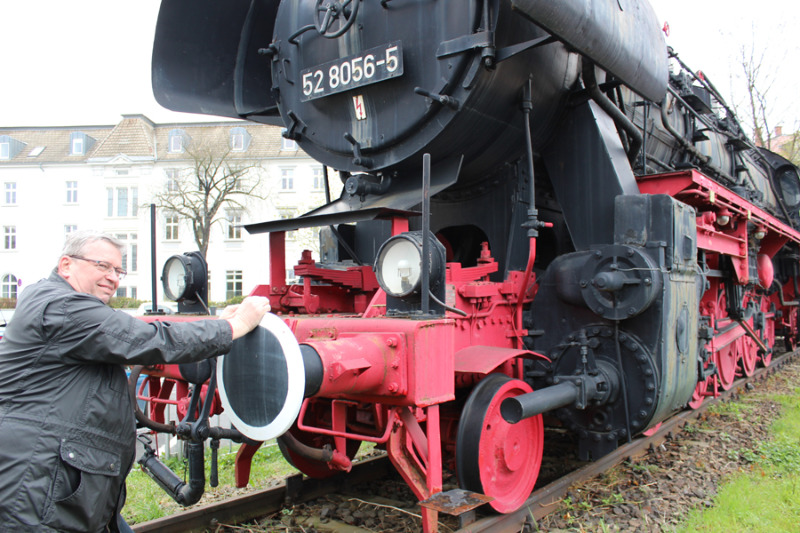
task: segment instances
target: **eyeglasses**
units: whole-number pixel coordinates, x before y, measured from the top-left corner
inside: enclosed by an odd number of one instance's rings
[[[73,255],[69,255],[68,257],[75,259],[81,260],[95,264],[98,270],[102,271],[105,273],[109,273],[113,271],[117,276],[120,281],[127,275],[127,271],[123,269],[114,267],[113,265],[105,261],[95,260]]]

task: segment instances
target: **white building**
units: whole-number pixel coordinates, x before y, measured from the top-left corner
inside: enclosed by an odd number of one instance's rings
[[[248,199],[244,210],[223,206],[213,228],[207,257],[209,265],[209,300],[219,303],[233,296],[249,293],[256,285],[269,283],[268,235],[251,235],[239,225],[295,216],[324,203],[323,168],[281,135],[278,127],[237,121],[206,123],[154,124],[143,115],[124,115],[122,121],[112,126],[0,128],[0,297],[15,298],[25,286],[47,276],[55,265],[66,234],[77,229],[98,229],[114,235],[128,244],[123,266],[129,273],[120,284],[118,295],[148,301],[152,299],[150,206],[155,195],[172,186],[171,180],[190,174],[195,160],[185,151],[195,143],[218,147],[221,154],[230,150],[229,160],[258,165],[245,180],[259,180],[259,197]],[[189,221],[159,209],[156,216],[156,278],[160,278],[164,262],[171,255],[198,250]],[[290,273],[303,248],[314,248],[314,238],[305,230],[287,235],[287,269]],[[159,280],[157,284],[159,302],[164,298]],[[332,185],[337,196],[342,185]]]

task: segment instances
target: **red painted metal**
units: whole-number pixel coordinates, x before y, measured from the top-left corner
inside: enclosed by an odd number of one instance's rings
[[[306,319],[287,318],[287,322],[300,343],[313,347],[323,360],[324,376],[318,396],[357,399],[361,401],[374,401],[391,405],[409,405],[426,406],[454,399],[454,371],[455,321],[449,318],[425,321],[385,318],[359,319],[332,317],[321,317]]]
[[[694,170],[680,172],[640,176],[637,180],[641,193],[651,194],[668,194],[694,207],[698,213],[697,225],[698,237],[698,247],[704,250],[731,256],[738,282],[742,284],[749,282],[748,259],[748,231],[752,229],[762,230],[765,235],[760,241],[758,253],[772,258],[788,240],[800,243],[800,233],[765,211],[718,183]],[[718,219],[721,214],[730,215],[732,220],[723,226]]]
[[[302,251],[300,260],[294,268],[295,274],[303,279],[302,284],[287,285],[285,270],[285,232],[275,232],[270,234],[270,285],[258,285],[250,294],[268,297],[273,312],[310,314],[323,313],[363,313],[378,287],[377,280],[371,266],[354,266],[344,270],[321,268],[317,266],[309,250]]]
[[[759,277],[759,283],[763,289],[768,289],[771,287],[774,280],[774,266],[770,257],[766,254],[762,254],[757,255],[757,261]]]
[[[541,415],[526,419],[516,424],[510,424],[503,419],[500,413],[500,405],[504,399],[532,392],[531,386],[520,380],[512,380],[503,384],[486,407],[484,422],[480,430],[479,472],[484,493],[494,498],[490,505],[498,512],[505,513],[514,511],[520,507],[531,493],[538,477],[543,453],[543,424]]]
[[[443,448],[452,455],[454,443],[452,417],[446,414],[444,434],[440,423],[440,406],[454,400],[456,385],[469,386],[482,376],[494,371],[516,377],[522,375],[522,358],[542,357],[525,349],[521,339],[526,334],[521,325],[519,298],[526,302],[532,301],[534,281],[531,253],[528,272],[512,272],[504,282],[488,281],[498,267],[485,243],[478,264],[470,269],[448,263],[446,278],[446,304],[461,313],[448,310],[444,318],[421,320],[386,317],[386,296],[380,289],[370,297],[361,316],[289,316],[284,319],[299,343],[312,347],[322,360],[323,378],[318,392],[303,403],[294,434],[307,440],[326,439],[341,453],[348,442],[367,440],[384,445],[394,465],[420,500],[426,499],[442,489]],[[363,268],[356,272],[338,271],[335,280],[344,286],[364,288]],[[320,279],[329,275],[306,257],[294,270],[306,279],[316,276]],[[423,530],[429,533],[437,530],[437,510],[425,508],[423,512]],[[408,230],[407,219],[393,219],[393,234]],[[320,296],[320,307],[327,294],[314,292]],[[328,464],[324,470],[342,467]],[[282,298],[294,289],[289,288]]]
[[[251,470],[252,459],[262,443],[255,445],[244,443],[239,448],[235,460],[234,472],[235,486],[238,488],[243,488],[248,484]]]
[[[425,500],[442,490],[443,476],[443,467],[441,451],[441,437],[438,405],[433,405],[423,409],[417,409],[413,411],[407,407],[395,408],[400,422],[395,424],[386,449],[390,460],[419,500]],[[438,531],[438,511],[424,506],[422,512],[423,533],[434,533]]]

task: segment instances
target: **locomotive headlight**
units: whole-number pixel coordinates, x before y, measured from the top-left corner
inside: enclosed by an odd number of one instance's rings
[[[419,290],[422,264],[422,249],[421,236],[411,233],[407,233],[392,237],[383,244],[378,254],[375,266],[378,282],[383,290],[388,294],[395,297],[403,297]]]
[[[165,296],[171,300],[179,302],[185,300],[195,300],[198,293],[200,293],[206,282],[206,268],[202,255],[198,252],[190,252],[185,254],[172,256],[165,263],[161,278]]]

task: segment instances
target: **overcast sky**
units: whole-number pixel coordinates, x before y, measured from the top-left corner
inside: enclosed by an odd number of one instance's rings
[[[73,2],[58,0],[0,0],[0,38],[4,51],[0,59],[0,126],[108,125],[117,123],[123,114],[145,114],[157,123],[208,119],[204,117],[166,111],[154,101],[150,84],[150,58],[159,0],[80,0]],[[669,21],[670,37],[666,40],[694,70],[703,70],[733,105],[742,104],[744,95],[740,72],[740,48],[754,43],[758,51],[766,50],[774,104],[772,123],[792,130],[800,127],[800,106],[796,101],[800,86],[800,37],[800,0],[651,0],[660,21]]]

